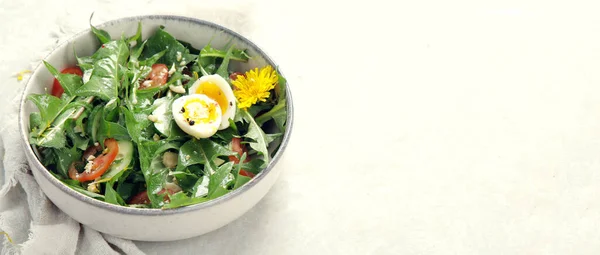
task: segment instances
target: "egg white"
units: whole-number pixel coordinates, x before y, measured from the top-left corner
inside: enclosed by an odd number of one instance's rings
[[[203,94],[194,94],[183,96],[175,100],[172,105],[172,112],[173,118],[177,124],[183,131],[192,136],[198,139],[203,138],[208,138],[216,133],[221,123],[222,117],[221,110],[216,101]],[[192,125],[185,119],[184,115],[181,111],[185,104],[192,99],[197,99],[206,103],[207,104],[214,104],[216,113],[214,118],[211,122],[207,123],[196,123]],[[205,107],[204,110],[208,110]]]
[[[196,91],[206,82],[211,82],[215,84],[221,91],[227,100],[228,104],[226,112],[222,112],[222,119],[218,130],[222,130],[228,128],[230,124],[228,119],[234,119],[236,111],[236,100],[232,89],[228,82],[224,78],[216,74],[211,75],[206,75],[199,78],[189,89],[189,94],[196,94]]]
[[[168,102],[170,99],[166,97],[164,97],[154,101],[153,106],[157,108],[151,113],[158,118],[158,121],[154,123],[155,128],[161,133],[166,136],[170,136],[170,122],[168,117],[165,113],[169,112],[168,111]]]

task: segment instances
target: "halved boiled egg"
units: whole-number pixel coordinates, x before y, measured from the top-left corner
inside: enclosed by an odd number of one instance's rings
[[[221,124],[222,116],[221,109],[216,101],[203,94],[193,94],[189,95],[183,96],[174,101],[172,105],[172,114],[178,126],[186,133],[198,139],[203,138],[207,138],[215,134]]]
[[[234,119],[236,108],[236,100],[231,87],[226,80],[219,75],[215,74],[213,75],[206,75],[201,77],[190,87],[189,92],[190,95],[195,94],[203,94],[214,100],[218,103],[222,113],[222,119],[219,128],[220,131],[229,127],[229,119]]]

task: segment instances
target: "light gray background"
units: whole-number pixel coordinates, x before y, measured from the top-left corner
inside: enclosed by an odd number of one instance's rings
[[[218,1],[181,1],[176,4],[153,1],[106,1],[42,0],[16,1],[0,0],[0,82],[0,102],[10,102],[15,96],[15,86],[24,86],[12,75],[37,63],[57,39],[86,27],[89,14],[95,10],[97,22],[126,15],[160,13],[184,14],[228,24],[266,50],[284,68],[293,92],[296,114],[293,138],[280,167],[286,167],[279,181],[262,201],[245,216],[221,229],[201,237],[170,243],[138,243],[139,247],[150,254],[176,253],[217,254],[598,254],[600,250],[600,21],[598,1],[470,1],[466,0],[448,1],[274,1],[229,2],[228,8],[247,9],[247,16],[220,16],[206,12]]]

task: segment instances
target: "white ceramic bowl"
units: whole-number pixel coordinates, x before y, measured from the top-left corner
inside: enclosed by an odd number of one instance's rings
[[[49,173],[36,157],[36,150],[29,145],[29,114],[38,110],[32,103],[26,100],[26,96],[33,93],[45,93],[45,89],[51,89],[53,77],[43,65],[39,65],[27,84],[21,102],[19,120],[22,137],[25,141],[25,152],[35,179],[52,202],[59,208],[77,221],[101,232],[127,239],[149,241],[166,241],[183,239],[203,234],[224,226],[239,217],[261,200],[278,178],[281,168],[274,167],[282,156],[291,134],[293,115],[291,92],[287,87],[287,128],[284,134],[282,144],[267,168],[245,185],[219,198],[204,203],[169,210],[153,209],[142,209],[119,206],[103,202],[86,196],[69,188]],[[144,16],[125,18],[109,22],[96,26],[109,32],[114,39],[122,35],[134,35],[139,21],[142,22],[144,40],[161,25],[176,38],[191,43],[193,47],[201,49],[214,35],[211,44],[217,48],[223,48],[231,38],[237,47],[246,48],[252,58],[249,62],[232,64],[231,69],[240,71],[269,64],[273,66],[277,66],[260,48],[240,35],[224,27],[205,21],[184,17],[159,15],[161,16]],[[61,44],[44,59],[59,70],[76,63],[73,53],[73,45],[79,57],[91,55],[101,45],[89,29],[74,36],[66,42]]]

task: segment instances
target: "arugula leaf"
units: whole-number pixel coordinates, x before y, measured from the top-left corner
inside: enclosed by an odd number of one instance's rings
[[[81,159],[81,152],[74,147],[69,149],[69,148],[64,147],[62,148],[54,148],[54,155],[57,157],[56,160],[57,169],[61,175],[65,178],[69,177],[68,176],[68,171],[69,167],[72,162],[77,161]]]
[[[281,133],[285,131],[285,126],[287,118],[286,100],[287,100],[286,96],[287,86],[287,81],[277,70],[278,78],[278,82],[275,88],[277,92],[278,104],[274,108],[279,105],[283,106],[279,106],[284,110],[279,110],[279,113],[273,114],[273,118]]]
[[[138,67],[134,66],[133,62],[130,62],[130,66],[129,71],[133,74],[131,80],[130,84],[133,84],[132,88],[131,95],[128,101],[129,104],[128,107],[130,110],[135,111],[138,109],[142,109],[147,105],[151,105],[153,100],[148,97],[144,97],[138,98],[138,92],[139,84],[140,80],[148,76],[151,71],[151,67],[141,65],[138,69]],[[134,105],[139,105],[135,108]],[[136,62],[138,66],[140,64]],[[137,102],[141,100],[143,102]]]
[[[88,190],[81,187],[81,183],[75,180],[67,179],[63,179],[58,176],[52,172],[49,172],[53,175],[67,186],[87,196],[98,199],[104,202],[105,196],[103,195],[88,191]]]
[[[239,157],[238,156],[239,163],[235,164],[232,172],[234,173],[234,177],[238,178],[237,177],[242,169],[242,164],[246,159],[249,153],[245,152]]]
[[[184,206],[196,204],[208,201],[209,199],[202,197],[189,197],[183,192],[179,192],[172,195],[169,195],[170,202],[162,207],[162,209],[170,209]]]
[[[126,42],[129,43],[136,41],[136,43],[141,43],[142,28],[142,24],[140,20],[138,23],[138,26],[135,35],[128,38],[127,38]]]
[[[283,135],[283,133],[268,133],[270,134],[266,134],[268,139],[267,140],[271,142],[277,139],[282,137]]]
[[[208,139],[192,139],[183,144],[180,148],[178,159],[177,171],[182,171],[186,167],[196,164],[205,164],[205,174],[210,175],[215,172],[214,159],[220,156],[224,156],[235,155],[232,151],[217,143]]]
[[[89,191],[79,186],[72,185],[64,183],[67,185],[67,186],[87,196],[98,199],[102,201],[106,200],[105,199],[105,196],[103,195],[92,192]]]
[[[262,113],[266,110],[268,110],[272,108],[272,105],[267,103],[260,103],[253,105],[249,108],[247,110],[250,114],[252,116],[257,116],[261,113]]]
[[[136,46],[131,49],[130,60],[128,64],[131,66],[129,68],[131,69],[138,66],[134,66],[137,64],[139,65],[138,59],[142,53],[143,50],[146,43],[146,41],[139,43]]]
[[[285,128],[287,117],[287,112],[285,108],[285,101],[286,100],[282,101],[284,106],[281,107],[280,110],[275,113],[274,113],[272,117],[276,124],[280,132],[285,132]]]
[[[50,64],[48,62],[44,61],[43,62],[44,64],[49,71],[59,82],[65,93],[70,96],[74,95],[76,90],[83,84],[82,79],[80,76],[73,74],[63,74],[61,73]]]
[[[92,106],[90,103],[81,114],[75,121],[75,128],[77,128],[82,131],[83,134],[86,135],[86,127],[87,121],[84,124],[84,120],[87,120],[92,109],[90,109]]]
[[[94,58],[93,60],[92,56],[78,57],[76,53],[74,53],[77,61],[80,68],[84,73],[84,74],[89,71],[93,70],[94,64]]]
[[[119,96],[119,100],[118,102],[120,106],[122,101],[122,100],[126,100],[130,90],[131,85],[129,77],[130,73],[129,69],[127,67],[123,66],[122,66],[120,70],[121,70],[121,86],[119,86],[119,93],[118,91]]]
[[[110,36],[106,31],[99,29],[98,29],[91,25],[91,18],[93,17],[90,17],[90,26],[93,33],[94,33],[101,43],[106,43],[112,40]]]
[[[214,174],[210,175],[209,179],[208,190],[207,198],[211,199],[225,194],[229,192],[226,188],[227,184],[224,183],[224,181],[230,174],[233,167],[234,162],[228,162],[218,167]]]
[[[239,164],[241,169],[243,169],[249,172],[256,174],[260,173],[262,171],[264,164],[265,166],[265,161],[261,159],[256,158],[254,159],[253,159],[248,162],[243,162]]]
[[[178,184],[184,191],[188,191],[194,188],[195,183],[198,181],[199,177],[195,174],[190,173],[189,170],[185,170],[187,171],[176,171],[170,172],[170,176],[171,175],[177,179]]]
[[[189,139],[190,137],[189,135],[182,130],[181,129],[176,123],[175,120],[171,120],[169,130],[170,128],[169,135],[167,138],[168,141],[185,140]]]
[[[105,186],[105,202],[114,204],[119,205],[126,205],[125,201],[123,199],[119,194],[113,187],[114,185],[114,181],[109,181]]]
[[[280,132],[285,132],[285,126],[287,118],[286,99],[286,86],[285,88],[286,81],[284,77],[278,74],[279,78],[278,83],[275,88],[277,94],[277,104],[266,113],[256,118],[257,124],[261,126],[270,119],[272,118],[276,124]]]
[[[263,114],[256,118],[256,120],[257,124],[261,126],[266,122],[271,119],[274,119],[280,131],[284,131],[284,127],[287,116],[286,105],[286,99],[282,99],[272,108],[267,112]]]
[[[126,128],[128,133],[130,137],[135,143],[139,143],[140,139],[144,139],[143,134],[144,129],[151,125],[153,123],[146,117],[149,115],[142,113],[134,114],[125,107],[121,106],[120,109],[122,113],[124,113],[125,118],[126,122]]]
[[[192,196],[197,197],[205,197],[208,193],[208,184],[210,181],[209,177],[205,175],[202,175],[203,170],[201,168],[200,170],[192,171],[193,172],[199,172],[198,175],[201,176],[194,185],[191,192]],[[193,168],[200,165],[195,165],[191,167],[189,168]]]
[[[157,194],[163,187],[169,170],[162,164],[162,153],[170,149],[179,149],[178,144],[171,142],[167,142],[163,140],[157,141],[141,140],[138,146],[140,165],[145,179],[149,198],[153,206],[156,207],[162,202],[162,196]]]
[[[185,41],[180,40],[176,40],[189,50],[191,54],[198,55],[200,52],[201,51],[195,48],[189,43]]]
[[[40,116],[43,123],[42,124],[46,126],[50,126],[54,120],[60,113],[64,107],[67,102],[55,97],[48,94],[33,94],[26,97],[36,105],[39,111]]]
[[[66,121],[65,128],[67,137],[71,140],[72,143],[74,148],[77,148],[81,150],[86,150],[88,147],[90,139],[85,137],[83,131],[80,133],[76,133],[75,128],[77,124],[75,120],[71,119],[70,119]],[[81,115],[78,120],[82,118]]]
[[[113,138],[117,140],[131,140],[127,129],[121,125],[115,122],[108,121],[107,118],[109,114],[108,110],[104,108],[100,115],[102,116],[100,120],[96,136],[99,142],[103,143],[104,140],[108,138]]]
[[[211,194],[210,198],[208,197],[206,198],[213,199],[222,196],[230,192],[232,190],[227,189],[227,184],[223,184],[225,185],[221,185],[217,186],[215,191]]]
[[[225,63],[224,69],[227,71],[228,65],[229,60],[225,61],[225,57],[229,56],[229,59],[234,60],[240,61],[247,62],[250,57],[244,50],[236,49],[232,47],[226,51],[222,51],[214,48],[209,43],[201,49],[198,57],[196,61],[196,65],[193,67],[193,71],[200,73],[202,68],[207,74],[214,74],[217,69],[217,58],[222,58],[223,60],[221,64]],[[225,72],[222,73],[225,74]]]
[[[229,64],[232,54],[234,47],[234,45],[232,45],[228,50],[226,54],[223,59],[222,63],[220,64],[218,69],[216,70],[216,74],[220,75],[221,76],[225,79],[227,80],[229,79],[229,75],[228,68]]]
[[[263,155],[266,165],[270,161],[270,157],[268,151],[268,145],[274,138],[267,136],[251,115],[245,110],[239,110],[243,119],[249,123],[248,132],[243,136],[254,140],[253,142],[249,142],[250,147],[258,152],[258,153]]]
[[[117,180],[121,178],[125,172],[126,171],[122,171],[118,173],[111,179],[106,183],[105,188],[105,202],[112,203],[112,204],[121,205],[125,206],[126,204],[124,200],[121,196],[118,191],[114,189],[114,185]],[[117,186],[117,190],[121,186],[122,182],[121,180]]]
[[[241,186],[250,180],[252,178],[246,177],[248,176],[243,176],[239,174],[242,168],[242,164],[240,164],[238,163],[233,170],[235,178],[235,183],[233,189],[235,189]],[[247,152],[246,154],[245,151],[239,159],[239,162],[244,162],[247,156]]]
[[[30,115],[29,120],[31,132],[32,134],[36,134],[37,133],[39,128],[42,124],[42,118],[40,112],[32,112]]]
[[[227,56],[229,49],[228,51],[224,51],[213,48],[212,48],[210,44],[207,44],[200,52],[200,57],[203,58],[210,58],[208,57],[217,58],[224,58]],[[236,49],[232,49],[230,54],[230,59],[239,61],[246,62],[251,58],[247,53],[245,50]]]
[[[139,62],[140,65],[148,66],[150,67],[154,64],[160,59],[164,56],[167,51],[168,50],[163,50],[149,57],[144,60]]]
[[[246,156],[245,152],[240,158],[240,163],[235,165],[235,167],[233,170],[235,181],[233,188],[234,190],[251,180],[252,178],[245,176],[241,175],[240,172],[243,168],[247,172],[257,174],[261,172],[264,164],[264,161],[260,159],[253,159],[248,162],[245,162]]]
[[[278,101],[279,102],[286,99],[286,95],[287,81],[279,72],[279,71],[277,68],[278,81],[275,87],[275,91],[277,95]]]
[[[164,27],[161,26],[155,33],[154,35],[147,39],[145,48],[142,54],[141,59],[145,59],[149,58],[153,55],[166,49],[165,54],[157,62],[163,63],[170,67],[173,63],[177,66],[185,66],[195,58],[192,54],[190,54],[188,49],[178,41],[174,37],[164,30]]]
[[[196,61],[196,65],[193,66],[193,70],[197,73],[202,73],[206,72],[206,74],[213,74],[216,70],[217,69],[216,64],[216,58],[212,57],[205,57],[201,55],[200,55],[198,59]]]
[[[102,119],[103,106],[101,105],[97,105],[97,106],[93,108],[88,118],[88,122],[86,128],[87,128],[86,132],[88,133],[92,140],[92,142],[98,142],[97,136],[97,132],[99,128],[101,119]]]
[[[126,178],[122,177],[120,179],[119,177],[119,182],[116,190],[119,195],[122,199],[126,201],[131,197],[134,190],[133,190],[135,186],[134,184],[127,182],[125,182]]]
[[[74,97],[66,98],[62,100],[48,94],[40,95],[33,94],[26,97],[30,100],[37,106],[40,112],[40,117],[39,126],[30,133],[30,139],[31,143],[40,146],[45,147],[60,148],[65,146],[66,140],[64,132],[64,126],[65,124],[81,106],[85,100],[71,102],[76,98]]]
[[[262,170],[264,165],[264,161],[260,159],[252,159],[251,161],[238,164],[234,170],[234,172],[236,175],[235,183],[232,189],[236,189],[240,187],[252,179],[252,178],[238,174],[240,170],[243,169],[246,171],[251,173],[256,174],[260,173]],[[241,159],[240,161],[241,163],[245,160]]]
[[[119,97],[118,96],[119,87],[123,70],[119,70],[124,66],[129,54],[129,48],[123,40],[106,42],[93,56],[94,65],[90,80],[84,84],[76,91],[76,95],[83,96],[96,96],[106,101]]]
[[[230,127],[226,129],[222,130],[220,130],[216,133],[209,139],[213,140],[217,139],[219,143],[223,145],[229,145],[234,137],[238,137],[238,133],[236,127],[235,129],[235,125],[230,125]]]
[[[181,146],[179,156],[178,170],[191,165],[200,164],[204,164],[204,174],[210,177],[209,188],[209,195],[215,197],[226,193],[229,191],[222,192],[223,187],[216,184],[211,187],[210,184],[215,183],[221,184],[231,171],[233,162],[229,162],[224,164],[219,167],[216,167],[215,161],[218,156],[225,156],[234,155],[234,153],[223,146],[208,139],[192,139]]]
[[[233,189],[236,189],[242,186],[246,183],[250,181],[252,178],[246,176],[240,175],[239,174],[234,185]]]

